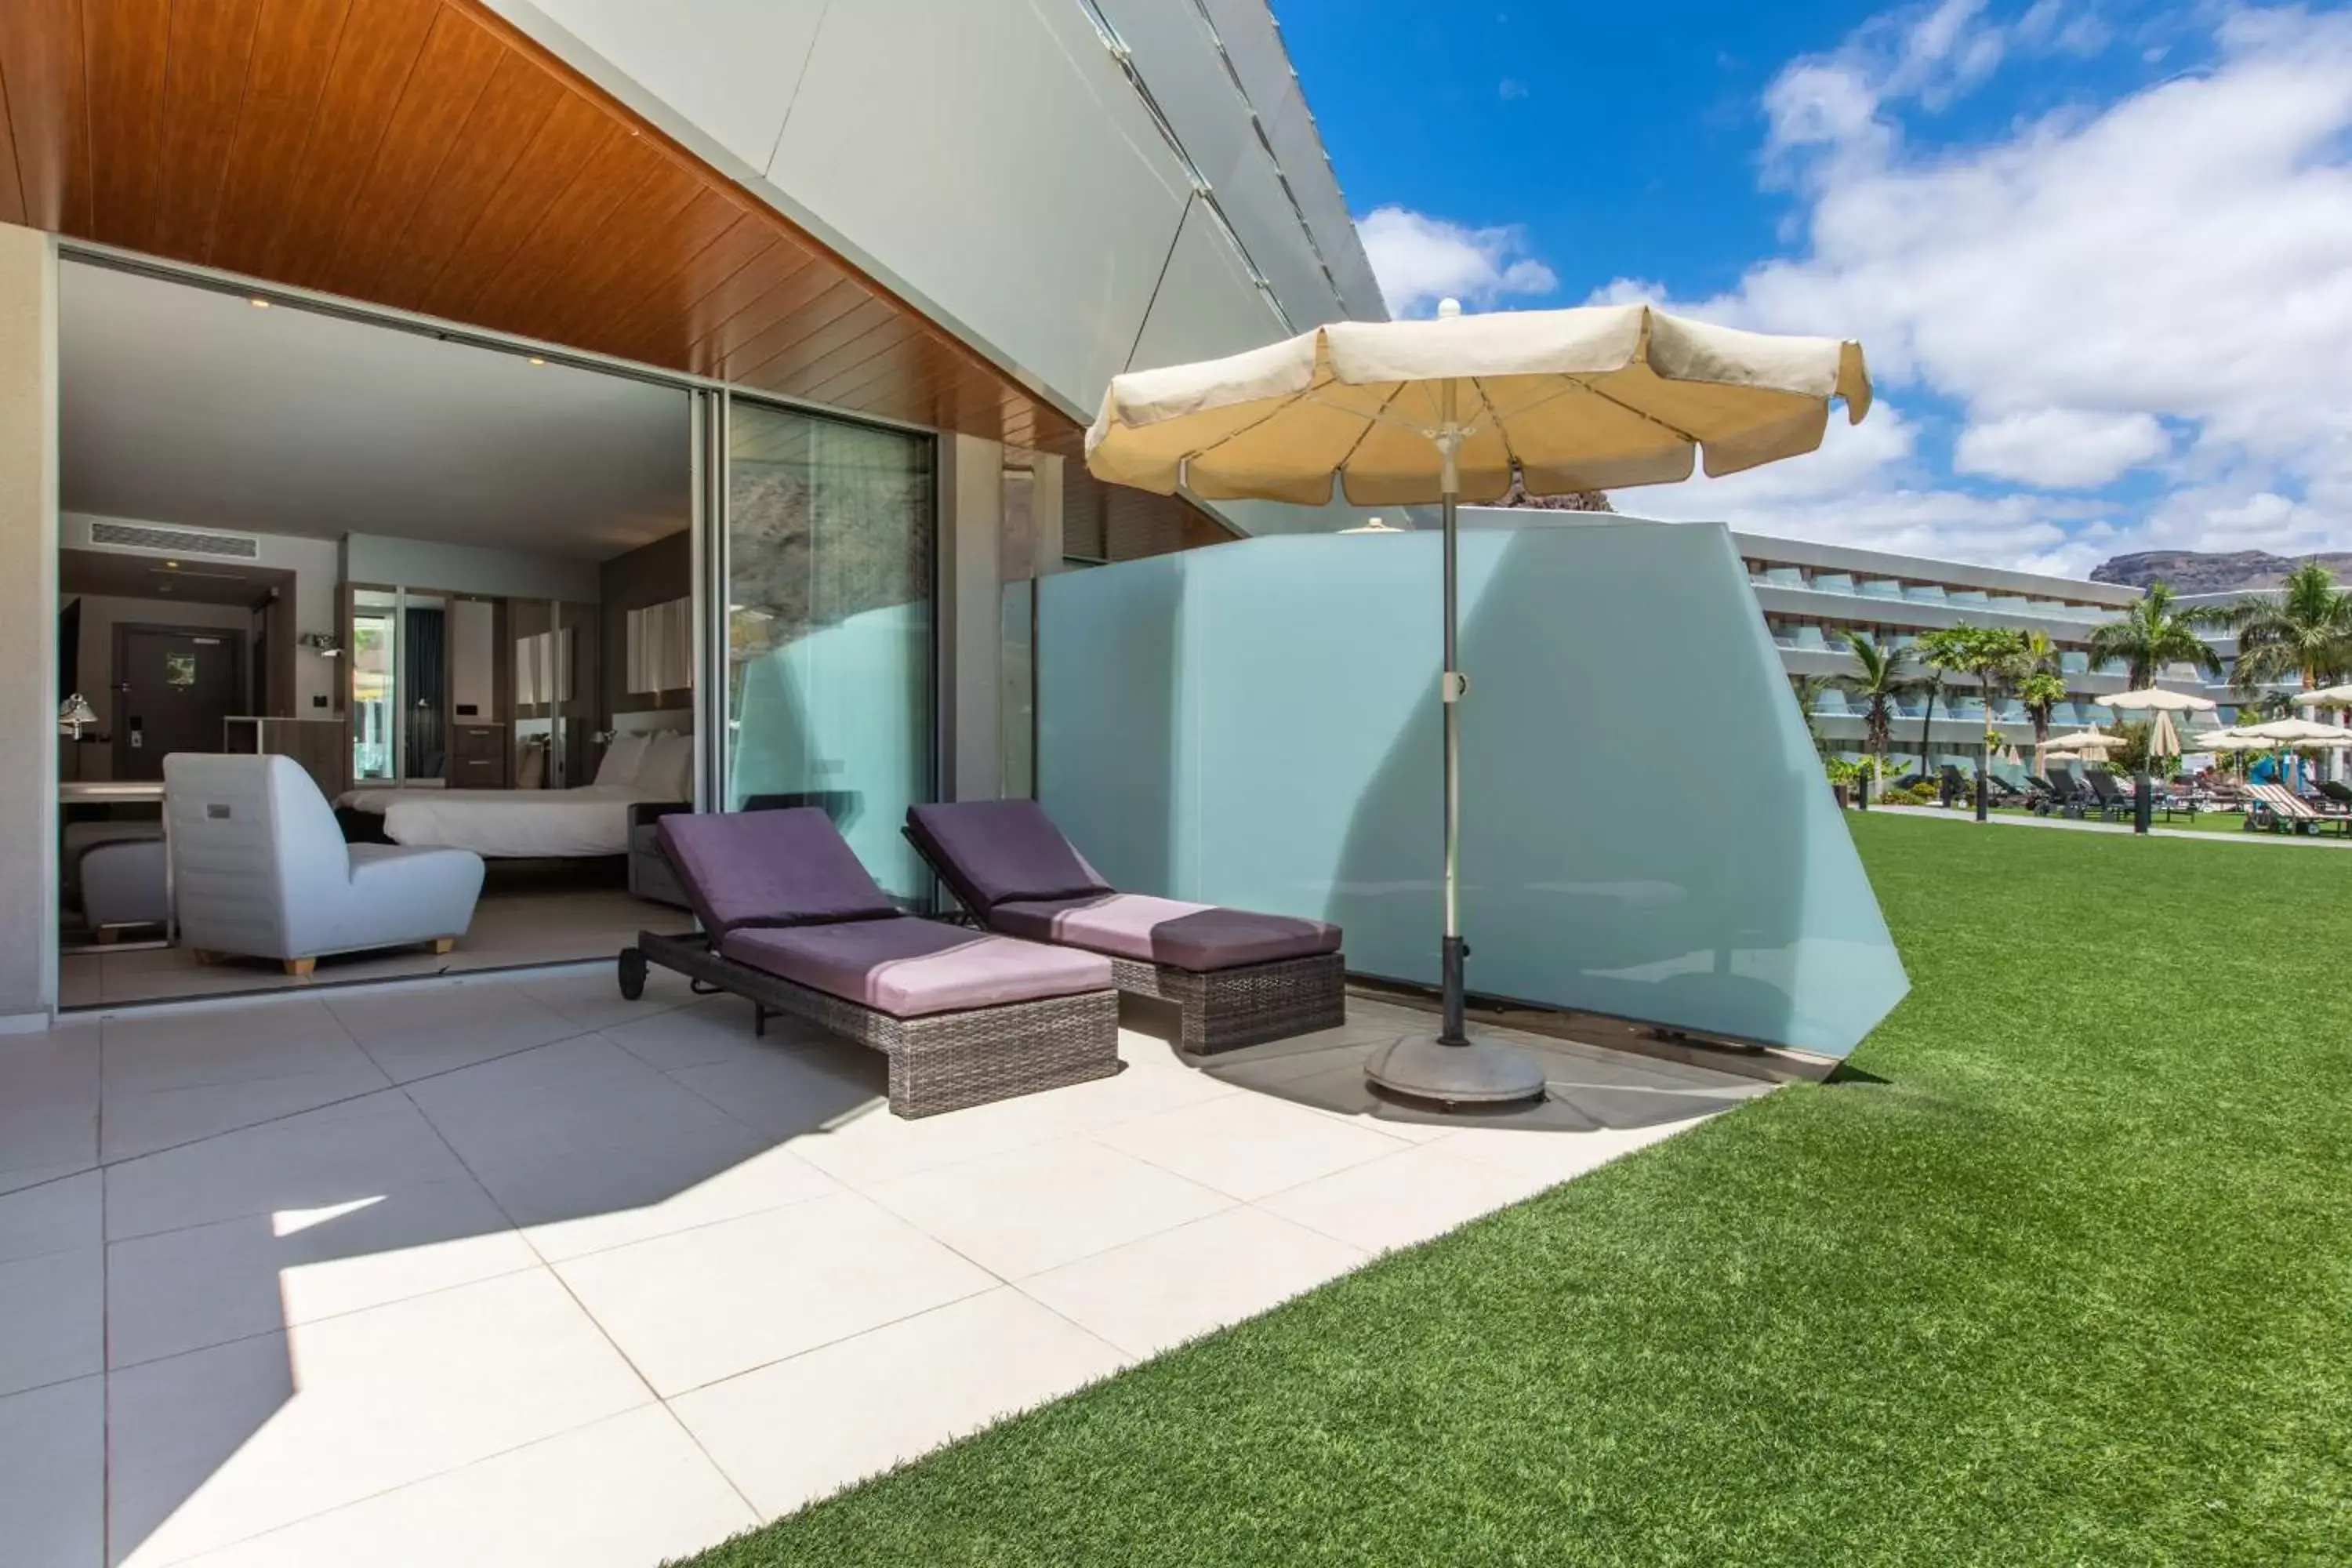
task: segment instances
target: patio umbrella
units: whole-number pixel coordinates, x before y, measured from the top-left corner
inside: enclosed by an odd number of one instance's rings
[[[2173,713],[2212,711],[2218,704],[2200,696],[2151,687],[2106,697],[2104,704],[2117,710],[2154,713],[2147,758],[2180,755],[2179,737],[2170,717]],[[2151,830],[2153,799],[2149,769],[2143,765],[2135,781],[2134,832],[2144,834]]]
[[[1836,339],[1770,336],[1717,327],[1636,305],[1465,316],[1447,300],[1433,321],[1331,322],[1303,335],[1223,359],[1116,376],[1085,444],[1093,477],[1163,494],[1324,505],[1336,481],[1352,504],[1442,504],[1444,668],[1440,686],[1444,734],[1443,1024],[1436,1037],[1402,1038],[1368,1068],[1374,1083],[1399,1093],[1443,1102],[1507,1102],[1540,1096],[1545,1081],[1532,1057],[1465,1033],[1458,894],[1458,712],[1470,684],[1457,659],[1456,502],[1501,500],[1517,481],[1534,493],[1606,489],[1685,479],[1699,460],[1711,477],[1730,474],[1819,447],[1832,399],[1843,399],[1851,422],[1864,418],[1872,396],[1861,346]]]
[[[2352,745],[2352,730],[2298,718],[2289,718],[2250,726],[2242,726],[2233,732],[2265,741],[2274,745],[2297,749],[2320,749]]]
[[[2103,758],[2106,751],[2121,744],[2121,738],[2093,728],[2055,738],[2046,742],[2043,749],[2052,752],[2095,753]]]

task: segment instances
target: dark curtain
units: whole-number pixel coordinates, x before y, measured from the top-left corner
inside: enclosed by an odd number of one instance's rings
[[[60,705],[79,689],[79,658],[82,601],[77,597],[61,610],[58,616],[58,689],[56,699]]]
[[[444,704],[446,681],[443,609],[413,607],[406,610],[402,639],[403,650],[402,689],[405,724],[405,771],[409,777],[436,777],[444,774],[446,750]]]

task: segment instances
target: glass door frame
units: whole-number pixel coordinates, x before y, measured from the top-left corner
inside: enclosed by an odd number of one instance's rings
[[[692,404],[693,488],[692,546],[694,584],[699,601],[693,617],[698,684],[694,704],[698,740],[696,750],[695,809],[698,812],[723,811],[729,796],[731,560],[730,551],[733,408],[736,403],[823,421],[920,437],[930,444],[932,479],[924,576],[930,611],[927,618],[931,742],[924,786],[929,800],[940,800],[953,706],[945,700],[940,600],[943,521],[947,502],[939,472],[940,432],[858,417],[777,398],[746,395],[724,386],[697,390]]]

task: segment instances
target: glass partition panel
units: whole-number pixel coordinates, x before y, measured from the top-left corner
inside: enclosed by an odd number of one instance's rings
[[[730,413],[728,521],[728,720],[725,809],[786,802],[826,808],[874,877],[895,896],[926,899],[929,879],[898,833],[907,806],[933,794],[933,457],[929,439],[735,401]]]
[[[1620,523],[1475,530],[1463,536],[1462,662],[1473,683],[1463,715],[1463,899],[1473,992],[1843,1056],[1903,994],[1908,984],[1729,538],[1717,525]],[[1406,533],[1274,537],[1048,577],[1039,583],[1039,794],[1047,809],[1104,875],[1124,889],[1336,921],[1352,971],[1424,984],[1437,980],[1440,847],[1438,537]]]

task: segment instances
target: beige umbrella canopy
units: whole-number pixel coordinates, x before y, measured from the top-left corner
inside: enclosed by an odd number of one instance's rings
[[[1314,506],[1329,501],[1335,482],[1355,505],[1443,503],[1444,915],[1442,1026],[1434,1039],[1404,1037],[1367,1068],[1375,1085],[1443,1103],[1508,1102],[1542,1094],[1543,1076],[1531,1057],[1465,1034],[1458,901],[1458,711],[1470,689],[1456,658],[1456,502],[1503,499],[1520,481],[1531,492],[1601,490],[1738,472],[1819,447],[1835,398],[1857,424],[1870,406],[1871,388],[1860,345],[1833,339],[1769,336],[1705,324],[1638,305],[1465,316],[1448,300],[1433,321],[1332,322],[1289,340],[1218,360],[1126,374],[1113,379],[1085,443],[1088,470],[1095,478],[1166,495],[1185,489],[1202,500],[1257,499]]]
[[[2295,694],[2290,699],[2294,705],[2304,707],[2336,706],[2352,707],[2352,685],[2337,685]]]
[[[1530,492],[1605,489],[1686,479],[1702,452],[1705,472],[1717,477],[1816,449],[1824,436],[1830,399],[1843,398],[1851,422],[1864,418],[1872,396],[1860,345],[1832,339],[1772,336],[1721,328],[1634,304],[1383,322],[1334,321],[1294,339],[1219,360],[1129,374],[1114,379],[1086,443],[1089,470],[1097,478],[1165,494],[1184,488],[1207,500],[1255,498],[1317,506],[1330,500],[1335,476],[1350,503],[1376,506],[1440,500],[1448,431],[1452,432],[1456,499],[1498,500],[1511,489],[1515,459]]]
[[[2298,718],[2289,718],[2236,729],[2235,733],[2262,740],[2273,745],[2306,749],[2352,745],[2352,730]]]
[[[2097,753],[2102,755],[2108,750],[2122,745],[2122,738],[2093,728],[2053,739],[2045,743],[2044,750],[2054,752]]]
[[[2099,701],[2105,706],[2120,710],[2166,712],[2202,712],[2214,710],[2217,705],[2213,700],[2199,696],[2159,688],[2147,688],[2101,698]]]

